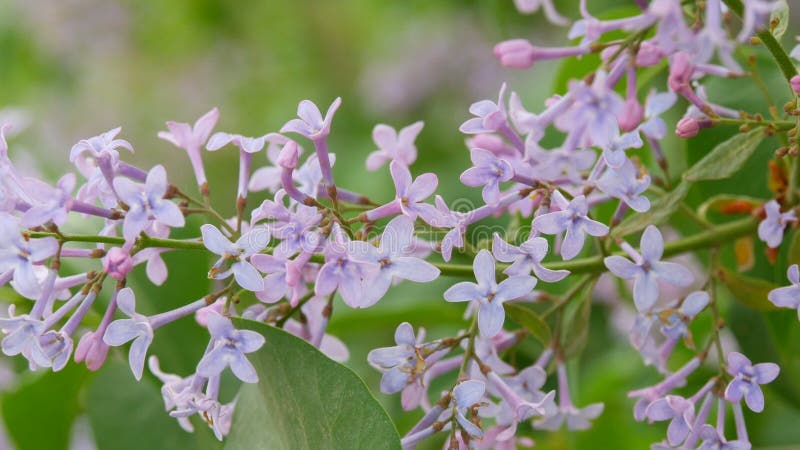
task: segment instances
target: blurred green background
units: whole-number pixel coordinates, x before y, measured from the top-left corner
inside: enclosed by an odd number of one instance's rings
[[[568,79],[583,77],[591,68],[591,59],[565,66],[558,63],[538,63],[534,71],[511,71],[500,67],[490,53],[495,41],[524,36],[544,45],[561,45],[566,31],[547,24],[540,16],[519,16],[510,0],[411,0],[400,2],[369,0],[312,1],[202,0],[4,0],[0,6],[0,108],[19,108],[30,125],[10,143],[15,164],[53,180],[68,167],[68,149],[79,139],[122,125],[122,137],[132,142],[137,152],[129,159],[143,167],[164,163],[173,183],[191,188],[194,182],[183,153],[155,136],[167,120],[191,122],[215,105],[222,111],[217,130],[255,136],[275,131],[295,114],[297,103],[307,97],[324,109],[338,95],[345,100],[335,119],[330,144],[338,159],[334,172],[340,185],[384,200],[394,193],[387,170],[365,174],[364,160],[373,147],[370,130],[378,122],[399,127],[424,119],[426,125],[418,140],[419,158],[412,172],[437,172],[444,199],[480,202],[480,192],[460,185],[457,175],[470,165],[463,138],[457,131],[473,101],[495,97],[502,81],[518,92],[532,111]],[[217,448],[205,425],[196,423],[196,434],[186,434],[164,413],[156,380],[148,375],[137,384],[125,364],[127,354],[113,350],[105,367],[95,374],[71,364],[61,373],[29,373],[20,359],[0,359],[0,403],[5,431],[0,433],[0,449],[71,449]],[[655,383],[659,378],[653,367],[645,367],[616,324],[626,321],[608,305],[625,299],[606,289],[608,299],[594,308],[589,343],[581,360],[570,363],[574,398],[579,406],[604,401],[607,409],[588,432],[533,433],[540,449],[643,449],[664,437],[666,424],[649,425],[634,422],[627,390]],[[442,279],[430,285],[403,284],[371,310],[351,311],[337,303],[330,331],[350,346],[350,365],[363,377],[405,433],[420,415],[400,411],[398,397],[378,393],[379,374],[366,366],[366,354],[372,347],[390,345],[394,327],[402,320],[427,329],[429,338],[443,337],[463,327],[463,306],[444,303],[440,295],[453,280]],[[209,288],[205,275],[209,262],[192,254],[166,254],[171,277],[163,287],[153,287],[139,270],[131,283],[144,313],[162,311],[204,295]],[[785,373],[786,387],[766,389],[767,410],[746,416],[756,448],[800,448],[798,380]],[[724,293],[730,317],[744,317],[746,332],[763,333],[749,340],[756,361],[772,356],[797,367],[800,327],[790,310],[755,316]],[[186,375],[192,371],[205,345],[206,332],[188,319],[159,331],[150,352],[159,356],[166,371]],[[698,204],[714,193],[733,192],[768,198],[764,170],[770,151],[769,144],[736,180],[702,184],[693,190],[689,201]],[[233,214],[237,157],[234,151],[205,153],[214,202],[225,214]],[[713,131],[687,146],[672,137],[665,144],[675,179],[685,167],[734,130]],[[727,105],[763,109],[760,95],[748,80],[707,86]],[[783,284],[786,263],[771,267],[757,246],[758,263],[752,273]],[[629,1],[591,1],[591,10],[612,16],[631,8]],[[577,1],[557,1],[558,10],[571,18],[577,16]],[[780,78],[770,77],[770,61],[761,61],[768,84],[779,92]],[[539,350],[530,342],[512,357],[531,358]],[[692,228],[678,220],[677,229]],[[760,344],[772,336],[772,347]],[[709,328],[701,319],[695,328]],[[427,447],[440,449],[440,440]],[[255,195],[250,205],[265,197]]]

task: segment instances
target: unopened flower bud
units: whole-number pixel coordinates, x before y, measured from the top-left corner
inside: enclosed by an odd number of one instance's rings
[[[700,125],[697,119],[692,117],[685,117],[678,122],[676,128],[676,133],[679,137],[684,138],[689,138],[693,137],[697,135],[700,129]]]
[[[104,270],[113,278],[122,281],[133,268],[133,260],[128,250],[120,247],[115,247],[108,251],[103,263]]]
[[[630,97],[625,102],[621,111],[617,118],[620,127],[624,132],[629,132],[635,129],[642,121],[644,114],[643,108],[635,97]]]
[[[795,93],[800,93],[800,75],[795,75],[790,79],[790,83],[792,88]]]
[[[277,161],[278,165],[284,168],[289,169],[295,169],[298,163],[299,154],[299,150],[296,142],[290,139],[284,146],[280,152]]]

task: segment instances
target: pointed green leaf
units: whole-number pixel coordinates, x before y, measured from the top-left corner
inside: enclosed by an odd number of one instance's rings
[[[512,320],[530,332],[531,336],[533,337],[545,346],[549,345],[552,338],[552,334],[549,326],[536,312],[529,308],[513,303],[504,303],[503,305],[506,313]]]
[[[233,319],[238,328],[256,330],[267,339],[260,351],[247,355],[259,374],[260,381],[256,384],[244,384],[240,391],[230,435],[226,440],[225,448],[238,450],[263,449],[279,450],[340,448],[349,450],[400,449],[400,439],[394,425],[386,412],[372,395],[362,380],[349,368],[333,361],[307,342],[279,329],[257,322],[244,319]]]
[[[719,144],[685,173],[683,178],[688,181],[711,180],[724,179],[736,173],[745,163],[754,152],[765,136],[764,131],[761,127],[757,127],[747,133],[739,133]]]
[[[665,221],[679,208],[680,204],[687,195],[691,183],[684,181],[667,194],[657,198],[652,202],[649,210],[645,212],[632,215],[613,228],[611,233],[612,237],[622,237],[642,230],[650,225],[657,225]]]
[[[561,343],[565,358],[570,358],[579,355],[586,346],[589,334],[592,299],[591,293],[593,289],[585,290],[574,299],[566,306],[563,316],[563,330],[561,334]]]

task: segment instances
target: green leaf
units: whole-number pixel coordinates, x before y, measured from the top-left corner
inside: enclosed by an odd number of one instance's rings
[[[197,423],[193,433],[189,433],[180,428],[176,419],[172,418],[164,408],[164,404],[158,388],[149,376],[145,376],[140,382],[136,381],[127,365],[119,362],[106,364],[89,385],[87,396],[89,419],[98,448],[120,450],[163,449],[217,449],[222,446],[213,436],[205,424]]]
[[[717,274],[718,279],[723,282],[730,292],[732,296],[746,306],[752,309],[764,311],[777,310],[776,306],[767,299],[768,293],[778,287],[771,283],[761,279],[749,277],[722,267]]]
[[[70,363],[61,372],[25,373],[21,378],[21,384],[15,390],[2,394],[2,416],[11,439],[19,450],[34,449],[67,449],[71,427],[79,410],[78,399],[79,391],[88,374],[84,367]]]
[[[715,180],[727,178],[736,173],[745,163],[754,152],[765,136],[762,127],[757,127],[747,133],[739,133],[719,144],[685,173],[683,177],[686,181]]]
[[[621,222],[618,226],[614,227],[611,233],[612,237],[622,237],[640,231],[650,225],[657,225],[665,221],[679,208],[680,204],[686,196],[692,183],[683,181],[670,192],[652,201],[650,209],[643,213],[638,213],[629,217]]]
[[[563,317],[563,331],[561,337],[561,343],[565,358],[570,358],[574,356],[578,356],[583,350],[587,343],[590,327],[591,305],[592,307],[591,295],[592,289],[586,290],[568,305],[566,306]]]
[[[399,436],[389,416],[369,391],[363,381],[350,369],[328,358],[307,342],[279,329],[257,322],[244,319],[233,319],[238,328],[256,330],[267,339],[260,351],[247,355],[259,374],[260,381],[256,384],[245,384],[241,388],[230,435],[226,441],[225,449],[317,449],[332,448],[353,450],[360,449],[401,449]]]
[[[779,0],[779,6],[772,11],[770,18],[770,24],[777,20],[777,23],[771,31],[774,36],[779,40],[784,35],[788,27],[790,16],[789,6],[786,0]]]
[[[552,338],[552,334],[549,326],[536,312],[529,308],[513,303],[504,303],[503,305],[506,313],[512,320],[523,327],[530,332],[533,337],[545,346],[549,345]]]

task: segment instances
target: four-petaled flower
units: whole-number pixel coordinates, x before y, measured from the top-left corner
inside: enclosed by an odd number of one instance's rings
[[[383,372],[380,388],[382,393],[391,394],[401,391],[410,383],[421,382],[421,378],[427,366],[426,359],[430,354],[435,345],[431,344],[424,345],[419,343],[409,322],[404,322],[397,327],[394,337],[397,346],[374,349],[368,353],[367,359],[370,364]]]
[[[780,211],[780,206],[777,201],[771,200],[764,205],[764,209],[766,216],[764,220],[758,225],[758,236],[763,241],[771,248],[777,248],[781,243],[783,239],[783,233],[785,228],[789,222],[793,222],[798,220],[793,209],[782,214]]]
[[[379,168],[389,161],[397,161],[408,167],[417,159],[417,149],[414,142],[424,125],[421,120],[403,128],[398,133],[393,127],[383,124],[379,124],[374,127],[372,134],[373,140],[379,149],[370,153],[366,161],[366,168],[372,171]]]
[[[172,227],[182,227],[185,223],[184,217],[179,207],[174,203],[164,198],[168,188],[166,172],[163,166],[157,165],[149,171],[144,186],[122,177],[115,178],[113,183],[118,196],[129,208],[126,213],[123,225],[123,235],[127,241],[135,239],[148,225],[151,217],[163,224]]]
[[[483,434],[482,430],[475,424],[466,417],[467,412],[474,408],[482,405],[486,387],[484,383],[478,380],[468,380],[460,383],[453,389],[453,401],[454,399],[453,411],[459,424],[464,431],[474,438],[481,438]]]
[[[255,227],[240,237],[235,243],[231,243],[216,227],[210,224],[206,224],[201,227],[203,242],[207,249],[221,257],[210,269],[208,276],[213,279],[224,279],[233,274],[236,281],[242,288],[255,292],[264,290],[264,281],[260,274],[246,258],[259,252],[266,247],[269,242],[269,231],[263,227]]]
[[[641,250],[641,256],[634,262],[617,255],[606,257],[604,261],[607,268],[618,277],[625,279],[634,279],[633,297],[638,310],[642,312],[650,310],[655,304],[658,298],[659,288],[657,280],[661,279],[673,285],[684,287],[690,285],[694,278],[690,270],[677,263],[661,261],[664,248],[664,243],[660,231],[653,225],[649,225],[642,235],[640,244]]]
[[[467,282],[460,282],[449,288],[444,294],[445,300],[451,302],[469,301],[478,303],[478,325],[481,335],[485,337],[492,337],[501,331],[505,317],[503,302],[519,298],[531,292],[536,284],[537,280],[529,276],[511,276],[497,284],[495,276],[495,262],[489,250],[481,250],[474,259],[473,268],[477,283]]]
[[[473,187],[484,186],[482,193],[483,200],[488,204],[493,205],[498,202],[500,195],[500,183],[511,180],[514,176],[514,170],[510,163],[504,159],[499,158],[490,151],[478,148],[470,150],[471,160],[474,165],[461,174],[460,179],[463,184]]]
[[[0,217],[0,274],[13,270],[13,281],[20,291],[29,292],[39,292],[40,286],[34,268],[34,264],[45,260],[56,254],[58,247],[57,239],[50,237],[35,239],[25,239],[20,233],[15,219],[3,213]]]
[[[670,445],[676,446],[684,440],[688,435],[694,422],[694,405],[691,401],[679,396],[670,395],[653,401],[647,408],[645,414],[651,421],[663,421],[670,420],[667,432],[667,438]]]
[[[639,178],[638,172],[631,161],[626,159],[624,163],[618,168],[609,167],[597,182],[598,188],[609,196],[619,199],[637,212],[644,212],[650,209],[650,200],[642,195],[650,185],[650,178],[647,174]]]
[[[576,197],[571,201],[567,201],[559,191],[553,191],[551,205],[556,207],[557,211],[541,215],[535,218],[532,223],[533,229],[548,234],[556,234],[566,231],[564,239],[561,245],[561,256],[566,260],[574,258],[581,250],[584,245],[586,233],[595,236],[605,236],[608,232],[609,228],[605,225],[588,217],[588,206],[585,196],[581,195]]]
[[[789,280],[792,284],[789,286],[782,287],[772,290],[768,295],[768,299],[777,306],[793,308],[798,310],[798,316],[800,319],[800,268],[798,264],[794,264],[788,268],[787,275]]]
[[[147,317],[135,311],[135,296],[132,290],[126,287],[117,292],[117,305],[121,311],[131,318],[127,319],[119,319],[109,324],[103,337],[103,341],[110,346],[120,346],[133,340],[129,352],[129,364],[134,375],[137,380],[141,380],[147,350],[153,339],[153,329]]]
[[[734,378],[728,385],[725,391],[725,398],[730,402],[739,402],[743,397],[747,405],[753,412],[761,412],[764,408],[764,399],[763,394],[759,385],[770,383],[777,377],[780,371],[780,367],[776,364],[772,363],[762,363],[753,365],[751,361],[743,354],[736,352],[729,352],[728,357],[727,372]]]
[[[280,130],[281,133],[292,132],[300,134],[313,141],[323,139],[329,135],[330,129],[334,114],[341,104],[341,98],[337,97],[328,109],[324,118],[324,120],[319,109],[314,103],[308,100],[304,100],[299,103],[297,111],[298,119],[293,119],[287,122]]]
[[[253,366],[244,354],[256,351],[264,344],[265,340],[263,336],[255,331],[245,330],[238,330],[234,328],[231,320],[212,311],[208,318],[208,329],[212,339],[213,347],[199,362],[197,368],[197,374],[207,378],[218,376],[228,365],[236,377],[245,382],[250,383],[258,383],[258,376]]]
[[[697,291],[691,293],[685,298],[680,307],[669,315],[665,323],[662,327],[663,334],[668,337],[676,340],[689,335],[688,323],[708,305],[710,298],[708,294],[704,291]]]
[[[134,151],[132,146],[128,141],[121,139],[115,139],[116,135],[122,130],[120,126],[99,135],[87,139],[81,140],[72,147],[70,153],[70,162],[75,162],[78,157],[83,153],[90,153],[95,159],[103,159],[114,163],[118,160],[119,154],[117,148],[124,148],[132,152]]]
[[[214,108],[197,120],[193,126],[187,123],[182,123],[171,121],[166,122],[169,131],[162,131],[158,133],[158,137],[171,143],[177,147],[185,150],[187,153],[194,172],[198,186],[202,186],[207,181],[202,161],[201,149],[208,139],[219,117],[219,110]]]
[[[374,263],[357,260],[352,256],[356,254],[353,243],[339,225],[335,224],[332,231],[332,238],[325,247],[325,263],[320,269],[316,280],[315,291],[316,295],[328,295],[337,290],[347,305],[356,308],[370,306],[365,299],[363,281],[370,276],[378,268]]]
[[[537,278],[546,282],[558,282],[571,273],[567,270],[551,270],[543,267],[541,263],[547,254],[549,247],[547,240],[541,237],[532,236],[518,247],[508,243],[495,233],[493,237],[492,253],[497,260],[508,263],[513,263],[503,271],[508,275],[530,275],[532,270]]]
[[[716,428],[705,423],[701,428],[699,434],[703,444],[697,450],[749,450],[753,447],[750,442],[746,440],[727,441],[724,437],[719,434]]]

